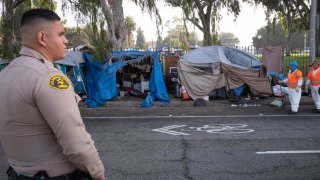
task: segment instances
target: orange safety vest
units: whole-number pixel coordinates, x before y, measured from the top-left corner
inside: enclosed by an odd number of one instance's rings
[[[316,70],[312,69],[308,74],[308,78],[311,82],[311,86],[320,86],[320,68],[317,73],[316,71],[316,73],[315,76],[313,72]]]
[[[288,83],[288,87],[292,89],[296,88],[297,86],[298,80],[302,80],[302,72],[300,70],[296,70],[294,73],[290,73],[287,75]]]

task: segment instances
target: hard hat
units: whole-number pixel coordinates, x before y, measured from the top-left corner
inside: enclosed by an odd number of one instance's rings
[[[298,65],[296,60],[292,60],[290,63],[290,66],[294,66],[297,67]]]

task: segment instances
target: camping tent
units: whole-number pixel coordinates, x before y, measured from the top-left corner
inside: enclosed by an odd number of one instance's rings
[[[181,82],[184,86],[192,99],[203,98],[209,95],[213,91],[225,87],[227,90],[232,89],[243,89],[244,85],[248,85],[251,89],[254,95],[268,96],[272,94],[270,83],[268,79],[261,69],[262,63],[254,56],[246,52],[237,49],[219,46],[208,46],[193,50],[182,56],[178,62],[178,71]]]
[[[83,58],[82,52],[70,51],[68,51],[65,58],[61,60],[55,61],[55,63],[60,70],[65,74],[66,74],[71,81],[74,87],[75,92],[79,94],[80,95],[87,95],[86,86],[86,79],[85,72],[84,72],[86,67],[85,62],[86,62]]]

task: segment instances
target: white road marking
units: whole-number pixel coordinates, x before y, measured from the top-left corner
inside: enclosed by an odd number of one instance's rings
[[[247,133],[254,132],[254,130],[252,129],[246,129],[244,128],[248,126],[247,124],[206,124],[208,125],[204,125],[201,127],[189,127],[189,129],[181,129],[181,131],[190,132],[199,132],[216,133],[224,134],[239,133]]]
[[[171,130],[172,129],[178,128],[181,127],[188,126],[186,125],[172,125],[170,126],[169,126],[164,127],[155,129],[151,130],[154,131],[168,134],[175,135],[189,135],[191,134],[179,132]]]
[[[169,116],[106,116],[102,117],[86,116],[81,118],[86,119],[151,119],[170,118],[247,118],[270,117],[311,117],[320,117],[320,115],[312,115],[308,114],[302,115],[303,114],[297,115],[272,115],[274,114],[268,115],[262,115],[258,114],[260,115],[218,115],[200,116],[173,116],[175,115]]]
[[[256,152],[256,154],[301,154],[316,153],[320,153],[320,150],[297,150],[295,151],[270,151],[260,152]]]

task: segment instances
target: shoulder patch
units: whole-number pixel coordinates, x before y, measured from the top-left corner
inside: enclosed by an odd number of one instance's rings
[[[65,77],[61,75],[53,75],[49,80],[49,86],[52,88],[60,90],[65,90],[69,88],[70,84],[66,77]]]

